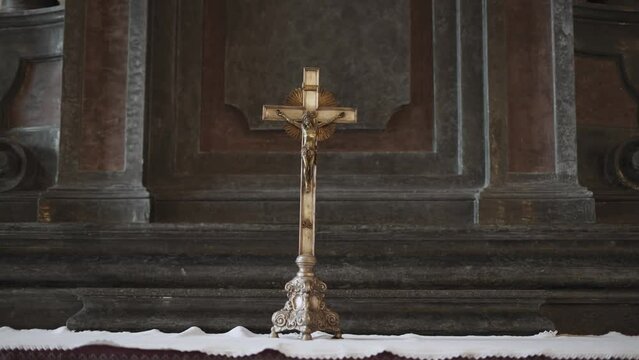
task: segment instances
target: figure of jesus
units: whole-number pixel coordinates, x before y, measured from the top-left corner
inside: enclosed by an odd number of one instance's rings
[[[307,192],[311,191],[311,185],[313,176],[313,172],[316,167],[316,161],[318,138],[318,134],[321,127],[326,126],[345,116],[345,112],[341,112],[327,121],[322,122],[318,120],[316,111],[306,111],[300,120],[293,120],[281,111],[277,110],[276,114],[282,118],[290,124],[300,129],[302,137],[302,146],[301,151],[303,175],[303,190]]]

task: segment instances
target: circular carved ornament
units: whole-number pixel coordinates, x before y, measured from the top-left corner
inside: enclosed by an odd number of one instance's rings
[[[610,153],[606,162],[607,173],[611,181],[619,184],[625,187],[639,191],[639,137],[633,137],[616,146]]]
[[[4,192],[16,189],[26,182],[30,178],[29,163],[27,153],[23,146],[15,142],[8,139],[0,139],[0,192]]]

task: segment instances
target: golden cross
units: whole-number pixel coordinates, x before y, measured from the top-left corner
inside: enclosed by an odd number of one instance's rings
[[[289,126],[288,133],[301,138],[301,175],[300,198],[299,239],[299,255],[296,260],[299,270],[296,277],[287,284],[289,300],[285,308],[273,314],[273,322],[272,335],[276,337],[278,332],[296,330],[302,333],[304,339],[310,339],[312,331],[325,331],[335,333],[336,337],[341,337],[338,315],[323,305],[324,290],[327,286],[316,278],[313,272],[315,264],[315,210],[316,188],[316,159],[318,142],[329,137],[334,129],[334,123],[355,123],[357,119],[357,109],[344,107],[320,106],[320,97],[326,93],[319,90],[319,68],[305,67],[302,86],[296,93],[301,96],[301,106],[287,105],[263,105],[262,119],[269,121],[286,121]],[[298,318],[305,319],[302,324],[297,323]]]

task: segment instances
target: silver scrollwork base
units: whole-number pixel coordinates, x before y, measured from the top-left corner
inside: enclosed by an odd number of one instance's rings
[[[338,314],[328,308],[324,300],[327,285],[314,275],[313,271],[316,261],[313,256],[301,255],[296,260],[300,270],[295,277],[284,286],[289,298],[284,308],[274,313],[272,319],[271,337],[278,337],[278,333],[297,331],[301,334],[302,340],[312,340],[311,334],[317,330],[334,334],[334,338],[341,338],[340,322]]]

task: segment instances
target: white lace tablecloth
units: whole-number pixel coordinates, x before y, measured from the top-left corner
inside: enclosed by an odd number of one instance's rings
[[[546,332],[531,336],[423,336],[412,334],[397,336],[359,335],[345,335],[343,340],[334,340],[327,334],[315,333],[313,341],[301,341],[293,333],[275,340],[264,334],[255,334],[242,327],[237,327],[226,333],[218,334],[207,334],[195,326],[181,333],[166,333],[156,330],[132,333],[128,332],[87,331],[75,332],[63,327],[53,330],[17,330],[3,326],[0,330],[0,349],[49,350],[70,350],[87,345],[106,345],[118,347],[151,350],[197,351],[212,355],[240,356],[253,355],[269,349],[278,351],[289,357],[322,359],[357,358],[372,356],[385,351],[403,357],[426,359],[444,359],[454,357],[470,357],[479,358],[491,356],[506,357],[524,357],[538,355],[560,358],[600,359],[611,358],[639,359],[639,336],[627,336],[617,333],[610,333],[600,336],[579,336],[557,335],[553,332]]]

